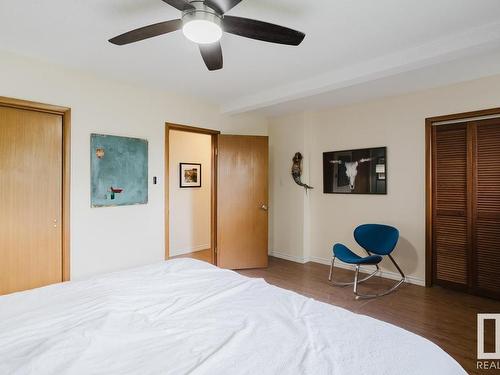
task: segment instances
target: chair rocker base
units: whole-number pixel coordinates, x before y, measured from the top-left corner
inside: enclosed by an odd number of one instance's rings
[[[394,291],[405,282],[405,276],[404,274],[398,265],[394,260],[391,255],[388,255],[389,259],[390,259],[397,269],[401,276],[401,279],[396,282],[392,287],[380,293],[374,294],[363,294],[358,292],[358,285],[374,276],[379,270],[378,264],[375,265],[376,269],[372,273],[360,280],[359,278],[360,264],[356,265],[354,281],[349,283],[339,282],[332,280],[333,269],[335,260],[335,255],[332,259],[329,276],[329,280],[333,285],[340,286],[347,286],[352,285],[354,286],[353,290],[356,300],[363,299],[368,299],[375,298],[387,295]]]
[[[332,259],[328,280],[334,285],[337,286],[349,286],[354,285],[355,282],[342,282],[336,281],[332,279],[333,274],[333,270],[334,264],[336,258],[335,255]],[[376,269],[371,273],[362,279],[357,281],[357,283],[360,283],[368,280],[372,277],[376,275],[376,274],[379,270],[379,268],[378,264],[375,264]]]

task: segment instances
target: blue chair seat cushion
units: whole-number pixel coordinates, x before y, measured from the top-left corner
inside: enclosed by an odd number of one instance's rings
[[[353,252],[343,244],[338,243],[334,245],[333,250],[335,257],[345,263],[352,264],[365,264],[372,265],[377,264],[382,261],[382,257],[378,255],[374,255],[363,257],[361,257]]]

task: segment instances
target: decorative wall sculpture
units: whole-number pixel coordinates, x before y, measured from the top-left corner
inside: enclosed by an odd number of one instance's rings
[[[297,151],[294,156],[292,160],[293,162],[291,172],[293,178],[296,183],[300,186],[304,187],[306,191],[306,193],[308,189],[312,189],[314,188],[306,184],[301,181],[302,171],[302,163],[303,157],[301,153]]]

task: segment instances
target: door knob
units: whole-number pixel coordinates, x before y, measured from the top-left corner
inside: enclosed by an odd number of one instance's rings
[[[265,211],[269,210],[268,209],[267,205],[263,204],[260,206],[260,210],[261,209]]]

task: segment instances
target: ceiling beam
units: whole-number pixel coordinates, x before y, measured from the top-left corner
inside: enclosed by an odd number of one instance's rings
[[[500,48],[500,22],[498,22],[467,30],[467,31],[440,38],[425,44],[386,55],[306,79],[239,98],[227,103],[222,106],[222,112],[226,114],[236,114],[260,109],[315,95],[321,94],[379,79],[470,56],[482,52]]]

